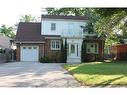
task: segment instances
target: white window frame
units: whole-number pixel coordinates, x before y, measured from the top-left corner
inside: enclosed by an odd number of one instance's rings
[[[87,43],[86,46],[86,53],[98,54],[99,52],[98,53],[99,48],[98,43]],[[96,49],[97,49],[95,53],[95,45],[97,46]],[[93,45],[94,47],[92,49],[91,45]],[[88,51],[89,48],[90,51]]]
[[[51,31],[56,31],[56,23],[51,23]],[[54,25],[54,26],[53,27],[53,25]]]
[[[51,40],[51,50],[60,50],[61,49],[61,45],[59,40]],[[57,42],[59,42],[59,49],[57,46]],[[54,46],[53,48],[53,44],[54,42]]]

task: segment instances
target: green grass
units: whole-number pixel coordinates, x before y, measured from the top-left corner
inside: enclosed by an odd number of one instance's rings
[[[107,86],[127,86],[127,62],[107,62],[109,63],[105,62],[91,62],[91,63],[75,64],[70,64],[70,65],[68,64],[64,65],[64,68],[68,70],[82,85],[86,85],[91,87],[100,86],[104,87]]]

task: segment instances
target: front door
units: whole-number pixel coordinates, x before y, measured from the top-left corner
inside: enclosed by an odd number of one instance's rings
[[[78,44],[74,43],[70,43],[69,46],[69,56],[68,54],[69,58],[76,58],[78,55]]]

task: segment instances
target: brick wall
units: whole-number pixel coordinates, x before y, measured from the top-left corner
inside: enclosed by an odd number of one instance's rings
[[[56,62],[60,62],[60,57],[61,53],[60,55],[60,50],[51,50],[51,40],[54,40],[52,39],[46,39],[45,42],[44,48],[45,56],[47,56],[51,58],[52,59],[56,60]],[[59,40],[61,41],[60,38]]]
[[[35,43],[29,44],[28,43],[24,44],[17,44],[16,55],[16,60],[19,61],[20,61],[20,46],[25,45],[29,45],[30,46],[35,45],[39,46],[39,58],[45,56],[47,56],[58,61],[59,63],[60,61],[60,50],[51,50],[51,46],[50,48],[51,44],[50,46],[51,39],[46,39],[44,44],[37,43],[39,44]]]

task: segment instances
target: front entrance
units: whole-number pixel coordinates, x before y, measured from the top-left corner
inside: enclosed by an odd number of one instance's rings
[[[76,58],[74,57],[78,56],[78,44],[69,44],[69,57],[72,58]]]
[[[80,44],[78,43],[69,43],[68,46],[68,51],[67,62],[80,62],[80,56],[81,58],[80,53],[80,49],[81,51]]]
[[[81,38],[76,38],[72,37],[74,38],[67,38],[67,63],[80,63],[81,61],[81,47],[83,39]]]

